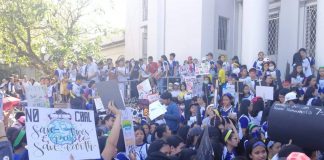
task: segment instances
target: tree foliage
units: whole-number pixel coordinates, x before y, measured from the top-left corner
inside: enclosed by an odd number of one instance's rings
[[[97,28],[84,28],[80,22],[81,17],[85,15],[85,11],[89,4],[89,0],[0,0],[0,43],[1,51],[0,59],[6,63],[17,63],[28,66],[32,66],[39,70],[40,70],[47,74],[51,74],[51,71],[60,60],[76,60],[90,54],[98,58],[100,50],[100,38],[97,37],[92,40],[85,39],[85,35],[94,29],[101,30]]]

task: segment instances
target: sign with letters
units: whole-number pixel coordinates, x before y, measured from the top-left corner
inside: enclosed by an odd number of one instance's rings
[[[133,151],[136,146],[135,141],[135,137],[133,121],[133,112],[131,108],[127,106],[123,112],[122,117],[122,128],[124,139],[126,151],[126,155],[130,154],[128,153],[132,151]]]
[[[28,107],[46,107],[48,108],[50,106],[47,94],[47,88],[44,86],[27,86],[26,89],[26,96],[27,102]]]
[[[72,156],[76,159],[96,159],[100,158],[99,147],[96,132],[94,115],[93,111],[84,110],[62,109],[54,109],[34,107],[29,107],[25,109],[26,119],[26,134],[28,145],[29,159],[36,160],[49,160],[68,159]]]
[[[192,93],[194,85],[194,84],[196,81],[196,76],[186,76],[185,75],[184,80],[186,84],[186,87],[188,92]]]

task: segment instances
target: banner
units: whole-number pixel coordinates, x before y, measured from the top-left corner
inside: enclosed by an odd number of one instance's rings
[[[144,80],[143,82],[138,85],[137,86],[138,93],[139,95],[139,99],[147,99],[147,97],[151,92],[152,90],[149,79]]]
[[[292,106],[288,105],[274,104],[271,108],[268,118],[268,135],[271,140],[284,143],[282,144],[287,144],[289,140],[292,140],[292,143],[302,148],[306,148],[310,150],[324,150],[324,139],[322,138],[324,134],[324,129],[323,125],[324,119],[324,108],[315,106],[296,105]]]
[[[118,82],[116,81],[110,80],[112,81],[108,81],[96,83],[97,93],[98,91],[99,96],[100,96],[104,106],[108,106],[108,102],[112,100],[115,104],[118,109],[125,109],[125,105],[124,100],[119,88]]]
[[[149,117],[151,121],[152,121],[162,115],[166,112],[166,108],[158,101],[155,102],[149,105]]]
[[[194,84],[196,80],[196,76],[184,76],[184,80],[186,84],[187,91],[191,93],[192,93]]]
[[[129,155],[129,152],[134,150],[133,149],[136,147],[135,141],[135,137],[133,121],[133,112],[131,108],[127,106],[123,112],[122,117],[122,128],[124,139],[126,151],[126,155]]]
[[[201,63],[201,64],[195,67],[195,74],[198,75],[204,75],[209,74],[210,66],[210,64],[208,63]]]
[[[49,108],[50,104],[49,105],[49,100],[47,94],[47,87],[43,86],[32,86],[30,85],[26,87],[26,98],[28,107],[45,107]]]
[[[76,159],[96,159],[100,158],[99,147],[96,132],[94,115],[93,111],[87,110],[59,109],[55,109],[34,107],[29,107],[25,109],[26,119],[26,134],[28,145],[29,159],[36,160],[51,160],[68,159],[72,155]]]

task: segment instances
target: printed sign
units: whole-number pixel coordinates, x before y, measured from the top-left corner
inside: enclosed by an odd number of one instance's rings
[[[138,86],[137,84],[137,88],[139,95],[139,99],[147,99],[147,97],[150,93],[152,89],[150,83],[149,79],[144,80],[142,83],[141,82]]]
[[[192,93],[193,96],[202,96],[204,95],[203,88],[203,77],[198,77],[200,78],[195,78],[195,81],[193,82]]]
[[[126,150],[126,155],[128,155],[130,151],[132,151],[135,147],[136,146],[135,141],[135,137],[133,121],[133,112],[131,108],[127,106],[123,112],[122,117],[122,127],[124,139]]]
[[[96,132],[94,115],[93,111],[87,110],[59,109],[54,109],[34,107],[29,107],[25,109],[26,117],[26,133],[28,145],[29,159],[36,160],[49,160],[68,159],[72,155],[76,159],[96,159],[100,158],[99,147]]]
[[[159,101],[157,101],[149,105],[149,117],[151,121],[152,121],[162,115],[166,112],[166,108],[163,106],[162,105]]]
[[[151,94],[147,96],[147,97],[149,101],[149,103],[155,102],[156,101],[160,99],[160,95],[157,93],[155,94]]]
[[[210,64],[208,63],[201,63],[200,65],[195,67],[195,74],[198,75],[204,75],[209,74],[210,66]]]
[[[194,76],[185,76],[184,78],[185,84],[186,82],[187,91],[191,93],[192,93],[194,84],[196,80],[196,77]]]
[[[97,110],[100,111],[105,111],[104,106],[100,97],[98,98],[94,98],[95,105]]]
[[[27,103],[28,107],[46,107],[48,108],[50,106],[47,94],[47,88],[44,86],[31,86],[31,85],[26,87],[26,95]]]

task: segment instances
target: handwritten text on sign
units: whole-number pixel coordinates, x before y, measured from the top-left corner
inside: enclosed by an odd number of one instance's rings
[[[49,102],[47,92],[47,88],[44,86],[28,86],[26,89],[26,97],[28,105],[28,107],[49,107]]]
[[[93,111],[76,110],[68,109],[54,109],[30,107],[26,109],[26,133],[28,145],[29,159],[38,160],[46,159],[46,160],[69,159],[71,153],[75,159],[96,159],[100,157],[98,144],[95,127]]]

